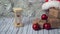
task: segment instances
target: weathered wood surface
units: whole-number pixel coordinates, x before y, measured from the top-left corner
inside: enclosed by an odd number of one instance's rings
[[[24,27],[22,27],[18,28],[14,27],[13,22],[14,18],[8,18],[2,17],[4,18],[0,18],[0,34],[60,34],[60,29],[56,29],[48,30],[43,29],[38,31],[34,31],[32,28],[32,23],[29,23],[32,21],[30,20],[31,21],[27,20],[29,21],[25,20],[24,22],[27,22]],[[27,19],[26,17],[25,19]],[[26,24],[27,24],[27,25],[26,26]]]

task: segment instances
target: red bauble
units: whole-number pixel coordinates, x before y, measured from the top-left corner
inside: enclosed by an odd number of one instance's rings
[[[42,20],[47,20],[48,16],[45,14],[44,13],[41,17]]]
[[[51,29],[51,24],[49,23],[44,23],[43,26],[43,28],[48,30]]]
[[[60,3],[60,0],[56,0],[59,1]]]
[[[45,0],[45,2],[48,2],[48,0]]]
[[[20,17],[20,15],[17,15],[17,17]]]
[[[33,24],[32,28],[35,30],[40,30],[40,26],[36,23],[34,24]]]

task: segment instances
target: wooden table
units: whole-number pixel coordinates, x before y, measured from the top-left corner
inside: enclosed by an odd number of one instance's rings
[[[30,20],[26,20],[27,18],[26,17],[24,18],[26,19],[22,21],[26,22],[24,27],[22,27],[18,28],[14,27],[13,22],[14,18],[13,17],[11,18],[7,17],[3,17],[1,18],[0,19],[0,34],[60,34],[60,29],[56,29],[48,30],[43,29],[38,31],[34,31],[32,28],[32,23],[30,23],[31,21],[32,20],[28,21]]]

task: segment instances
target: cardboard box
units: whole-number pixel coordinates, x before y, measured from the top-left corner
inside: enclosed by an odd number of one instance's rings
[[[39,24],[41,28],[43,28],[43,24],[46,23],[46,20],[35,19],[33,22],[33,24],[38,23]]]
[[[49,8],[49,11],[48,16],[52,18],[60,18],[60,10],[58,9],[51,8],[50,10]]]
[[[43,28],[43,24],[46,23],[46,20],[39,20],[38,24],[39,24],[41,28]]]
[[[48,18],[48,23],[50,23],[52,28],[60,28],[60,19],[54,18]]]

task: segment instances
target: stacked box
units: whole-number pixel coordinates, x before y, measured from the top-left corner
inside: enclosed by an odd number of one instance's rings
[[[43,24],[46,23],[46,20],[35,19],[33,22],[33,24],[38,23],[39,24],[41,28],[43,28]]]
[[[46,23],[46,20],[39,20],[38,24],[39,24],[41,28],[43,28],[43,24]]]
[[[59,9],[51,8],[50,10],[49,8],[48,18],[48,22],[51,24],[52,28],[60,28],[60,10]]]
[[[54,18],[49,18],[48,21],[48,23],[50,23],[52,28],[60,28],[60,19]]]
[[[59,18],[60,20],[60,10],[58,9],[53,8],[49,9],[48,17],[49,16],[51,18]]]

